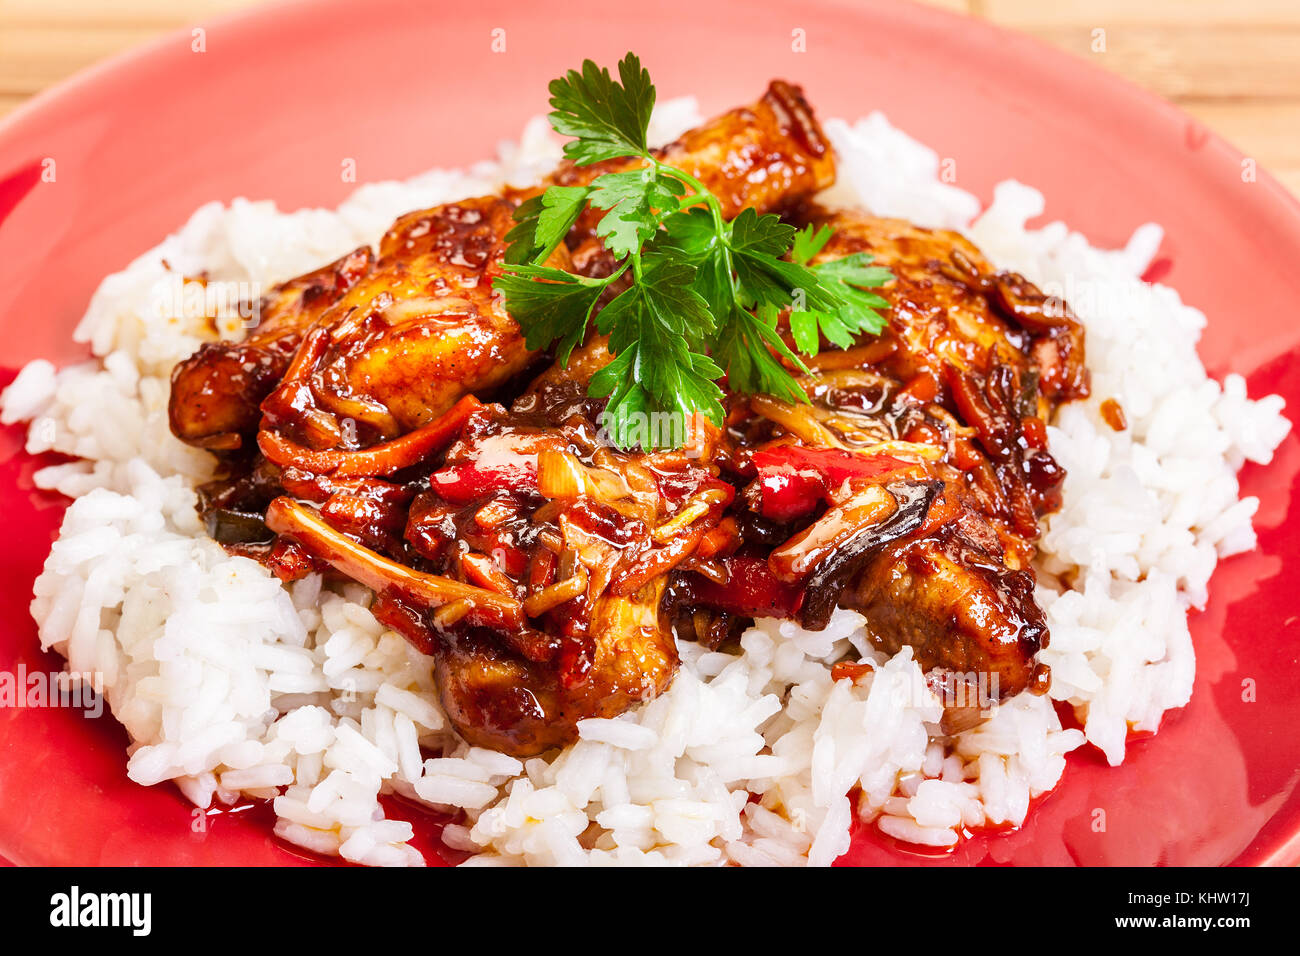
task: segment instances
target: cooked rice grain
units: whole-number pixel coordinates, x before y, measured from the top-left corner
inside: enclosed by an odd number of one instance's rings
[[[902,841],[950,847],[964,828],[1022,823],[1032,799],[1057,785],[1068,753],[1088,742],[1119,764],[1129,729],[1156,730],[1164,712],[1187,702],[1196,665],[1185,612],[1203,603],[1217,559],[1253,547],[1254,499],[1239,499],[1235,472],[1245,460],[1266,463],[1289,429],[1278,396],[1250,401],[1240,376],[1209,380],[1194,350],[1205,317],[1167,288],[1138,280],[1161,242],[1158,226],[1143,226],[1123,250],[1099,250],[1059,223],[1030,231],[1025,223],[1043,211],[1043,197],[1023,184],[1004,183],[981,216],[975,197],[939,181],[939,157],[874,114],[859,122],[826,124],[841,157],[839,182],[825,199],[968,232],[993,261],[1067,297],[1086,323],[1095,397],[1064,408],[1050,431],[1051,448],[1068,470],[1064,507],[1045,523],[1038,595],[1051,625],[1052,697],[1074,704],[1084,730],[1062,729],[1050,699],[1023,695],[998,707],[989,721],[952,739],[938,736],[939,708],[908,648],[889,659],[869,647],[859,615],[840,610],[822,633],[767,619],[743,635],[739,656],[681,645],[682,667],[669,692],[620,719],[581,721],[579,742],[548,759],[517,760],[460,742],[438,705],[429,660],[375,620],[360,586],[323,587],[318,575],[285,587],[253,561],[229,556],[205,536],[194,511],[194,486],[211,475],[213,460],[170,436],[166,413],[169,370],[204,341],[206,322],[160,309],[180,275],[206,274],[232,292],[267,287],[376,239],[404,211],[534,180],[560,158],[543,120],[533,120],[495,162],[362,187],[338,209],[281,213],[268,201],[205,205],[179,232],[102,283],[76,333],[96,359],[58,372],[45,360],[29,363],[2,396],[0,421],[29,421],[28,451],[59,451],[80,460],[39,470],[36,483],[74,498],[35,589],[32,610],[43,646],[62,653],[71,672],[102,673],[110,708],[130,734],[128,775],[145,786],[171,780],[199,807],[273,795],[279,837],[320,853],[372,865],[421,865],[410,823],[385,818],[378,797],[390,792],[463,816],[443,837],[477,864],[829,864],[847,848],[853,814]],[[693,101],[663,104],[654,127],[664,140],[697,120]],[[848,656],[874,665],[857,681],[831,681],[829,664]],[[1130,428],[1110,430],[1098,409],[1107,397],[1121,402]],[[224,315],[222,333],[239,335],[239,317]]]

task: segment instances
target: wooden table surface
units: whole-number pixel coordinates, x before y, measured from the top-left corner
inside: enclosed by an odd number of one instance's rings
[[[1121,75],[1177,103],[1257,161],[1300,196],[1300,0],[922,0],[1027,33]],[[266,0],[0,0],[0,117],[33,94],[89,64],[166,31]],[[1096,51],[1098,31],[1104,31],[1104,51]]]

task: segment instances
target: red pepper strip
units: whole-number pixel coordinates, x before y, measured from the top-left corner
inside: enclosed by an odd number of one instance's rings
[[[530,592],[540,591],[555,581],[558,560],[553,553],[544,549],[540,549],[535,553],[528,571],[529,575],[528,584]]]
[[[855,478],[874,477],[909,466],[907,462],[885,455],[863,456],[835,449],[812,448],[798,445],[781,445],[756,451],[751,458],[759,473],[762,515],[776,521],[787,522],[806,515],[846,481]]]
[[[793,618],[803,601],[803,588],[786,584],[775,577],[764,559],[752,557],[733,556],[722,561],[729,575],[728,582],[724,585],[695,574],[691,576],[689,589],[691,603],[723,610],[742,616]]]
[[[761,464],[759,468],[760,512],[763,516],[782,523],[792,521],[813,511],[827,494],[827,484],[825,478],[814,469],[797,469],[793,464]]]
[[[527,571],[529,558],[526,552],[514,544],[514,535],[508,533],[492,533],[484,536],[483,543],[492,545],[485,550],[492,555],[494,564],[499,565],[502,571],[511,578],[517,580]]]
[[[431,489],[446,501],[456,504],[464,504],[510,492],[538,492],[539,458],[544,452],[562,450],[566,443],[556,434],[529,434],[505,432],[476,439],[470,447],[471,454],[463,454],[458,448],[455,459],[430,476]]]
[[[913,401],[922,404],[931,402],[937,397],[939,389],[938,383],[932,375],[923,372],[914,377],[896,396],[895,401],[900,399]]]
[[[332,527],[313,510],[288,498],[278,497],[269,506],[265,521],[270,530],[293,538],[314,557],[324,560],[338,570],[381,595],[397,596],[419,607],[434,608],[458,600],[466,600],[471,607],[466,619],[484,626],[507,630],[521,629],[525,622],[521,602],[514,598],[448,578],[416,571],[373,552]]]
[[[288,538],[278,538],[272,546],[267,561],[269,569],[282,581],[286,583],[298,580],[313,572],[323,570],[325,566],[322,562],[312,556],[303,546]]]
[[[1035,416],[1023,418],[1021,422],[1022,435],[1027,445],[1032,449],[1045,449],[1047,445],[1047,437],[1046,426],[1042,419]],[[1115,422],[1107,413],[1107,405],[1104,401],[1101,409],[1103,417],[1114,430],[1124,430],[1126,423],[1123,417],[1122,409],[1118,411],[1118,418]],[[1114,409],[1119,409],[1118,404],[1114,404]],[[1112,398],[1106,402],[1115,402]]]
[[[529,461],[521,455],[519,461],[511,464],[486,466],[477,462],[471,461],[450,465],[432,473],[430,477],[430,488],[444,500],[453,504],[464,504],[496,495],[504,491],[518,491],[537,490],[537,475],[535,459]]]
[[[586,682],[594,663],[594,642],[567,636],[560,644],[558,666],[561,687],[571,691]]]
[[[420,612],[404,603],[396,594],[379,594],[371,606],[372,615],[383,625],[403,635],[416,649],[427,655],[435,655],[438,650],[438,638],[427,626]]]
[[[395,440],[358,450],[314,450],[298,445],[276,432],[265,430],[258,433],[258,444],[264,455],[273,462],[283,467],[294,467],[317,474],[327,474],[337,478],[362,477],[391,474],[419,463],[450,442],[481,403],[475,397],[467,395],[441,416],[425,425]]]

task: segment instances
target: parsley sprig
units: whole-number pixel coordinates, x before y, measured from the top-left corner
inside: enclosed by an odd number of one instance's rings
[[[553,186],[519,206],[508,240],[507,272],[494,281],[532,350],[553,347],[562,365],[585,338],[598,302],[609,287],[629,273],[632,283],[595,314],[596,329],[607,336],[614,360],[591,378],[589,395],[608,398],[604,427],[619,447],[656,443],[660,433],[642,427],[648,416],[669,412],[688,417],[698,411],[720,426],[723,415],[719,380],[725,375],[730,389],[804,403],[808,400],[787,366],[806,374],[808,367],[778,332],[778,319],[786,309],[794,348],[807,357],[816,355],[823,340],[847,348],[859,334],[880,332],[887,301],[869,290],[893,278],[863,253],[809,266],[831,237],[829,228],[797,230],[777,217],[747,208],[727,222],[719,199],[693,175],[660,161],[649,149],[647,131],[657,92],[638,58],[629,52],[618,65],[618,80],[590,60],[550,84],[551,126],[572,139],[563,146],[566,156],[579,166],[629,158],[642,161],[633,168],[599,175],[587,186]],[[603,279],[580,276],[543,265],[589,206],[604,212],[594,230],[616,262]]]

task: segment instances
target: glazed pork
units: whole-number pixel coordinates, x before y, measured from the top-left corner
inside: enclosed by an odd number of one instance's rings
[[[620,452],[603,436],[598,417],[604,405],[585,396],[589,377],[612,358],[596,336],[564,368],[551,367],[507,409],[478,401],[501,395],[542,357],[530,352],[490,282],[502,271],[514,209],[537,189],[455,203],[406,215],[385,235],[377,254],[292,315],[297,322],[258,327],[246,343],[207,346],[173,375],[172,427],[185,440],[227,453],[231,475],[202,490],[209,528],[231,531],[230,547],[260,558],[286,580],[325,568],[363,582],[377,592],[376,614],[435,657],[445,710],[469,741],[517,754],[533,754],[572,740],[582,717],[616,715],[665,689],[677,666],[676,647],[663,599],[672,569],[692,554],[735,495],[712,461],[717,430],[702,420],[690,422],[687,449],[649,454]],[[660,155],[699,176],[734,212],[791,208],[833,181],[833,157],[798,90],[778,81],[756,105],[724,115],[665,148]],[[597,274],[604,265],[585,216],[548,264]],[[227,377],[252,348],[272,348],[279,361],[255,381]],[[582,169],[566,163],[549,181],[573,184],[631,164],[622,161]],[[195,415],[190,404],[200,389],[218,396],[222,414]]]
[[[171,430],[182,441],[217,452],[230,452],[246,447],[246,440],[256,433],[261,419],[260,403],[284,377],[307,329],[313,326],[322,314],[374,267],[372,250],[363,247],[320,269],[279,285],[257,303],[258,324],[241,342],[209,342],[173,370],[169,410]]]
[[[467,200],[403,215],[384,236],[374,259],[364,249],[330,267],[279,287],[262,304],[263,321],[244,342],[210,344],[175,368],[170,409],[173,432],[188,443],[216,450],[233,450],[251,440],[260,423],[296,444],[312,449],[360,447],[395,437],[430,422],[466,394],[486,396],[537,361],[491,283],[501,272],[516,205],[551,184],[582,185],[602,174],[636,165],[626,160],[579,167],[566,161],[543,185],[498,196]],[[660,157],[700,177],[733,215],[748,206],[766,213],[792,206],[834,181],[834,155],[798,89],[777,80],[756,104],[726,113],[659,151]],[[579,268],[596,269],[591,217],[584,218],[569,237]],[[571,258],[563,245],[547,264],[570,268]]]
[[[376,616],[434,657],[443,707],[467,741],[517,755],[532,755],[574,740],[578,719],[613,716],[667,688],[678,663],[670,619],[660,610],[669,574],[717,523],[735,491],[709,463],[712,427],[699,422],[687,450],[653,454],[620,452],[600,440],[597,403],[585,398],[585,383],[549,380],[517,401],[513,410],[481,405],[469,418],[437,468],[403,492],[395,486],[345,487],[291,482],[295,494],[317,499],[319,510],[281,496],[271,503],[267,524],[333,567],[377,590]]]
[[[999,273],[962,236],[859,213],[825,213],[812,197],[834,180],[834,157],[797,88],[775,81],[761,100],[689,132],[660,154],[710,187],[730,217],[749,207],[834,232],[815,262],[866,252],[889,270],[887,328],[844,349],[825,347],[799,381],[808,403],[729,394],[723,429],[695,417],[666,451],[620,451],[601,429],[604,401],[588,396],[588,382],[611,358],[605,337],[594,334],[562,365],[529,349],[491,281],[502,272],[515,210],[542,187],[448,204],[399,218],[374,254],[365,249],[276,289],[262,303],[262,322],[244,342],[207,345],[173,373],[171,424],[179,438],[222,455],[227,474],[201,491],[201,509],[214,536],[290,580],[316,570],[343,575],[375,590],[374,614],[434,658],[442,705],[465,740],[524,757],[573,741],[582,718],[615,716],[665,690],[676,671],[678,637],[720,647],[756,616],[790,617],[809,629],[824,628],[837,607],[862,612],[874,643],[892,653],[908,645],[937,687],[980,673],[995,698],[1045,690],[1050,676],[1037,655],[1049,639],[1030,568],[1040,517],[1057,506],[1063,472],[1047,450],[1045,425],[1057,405],[1087,392],[1082,331],[1070,312],[1016,275]],[[591,276],[606,275],[610,263],[588,211],[550,257],[550,266]],[[618,160],[589,167],[561,166],[546,183],[572,186],[631,164]],[[954,731],[979,717],[952,705],[945,720]]]
[[[733,400],[723,459],[737,483],[750,482],[733,507],[737,539],[727,546],[734,556],[700,569],[689,562],[677,590],[692,622],[702,607],[742,616],[763,613],[797,617],[806,628],[823,627],[836,605],[863,612],[875,644],[892,654],[907,645],[940,685],[957,675],[977,675],[992,698],[1047,690],[1050,675],[1036,657],[1049,638],[1043,615],[1033,598],[1032,561],[1039,517],[1057,507],[1064,472],[1046,449],[1046,420],[1059,403],[1088,393],[1081,326],[1064,305],[1050,301],[1020,276],[996,272],[960,234],[850,212],[831,215],[805,209],[802,219],[835,229],[821,261],[867,251],[896,277],[879,291],[889,302],[886,329],[846,350],[827,350],[812,360],[813,373],[801,380],[810,402],[800,406],[764,396]],[[915,518],[900,534],[899,516],[910,508]]]

